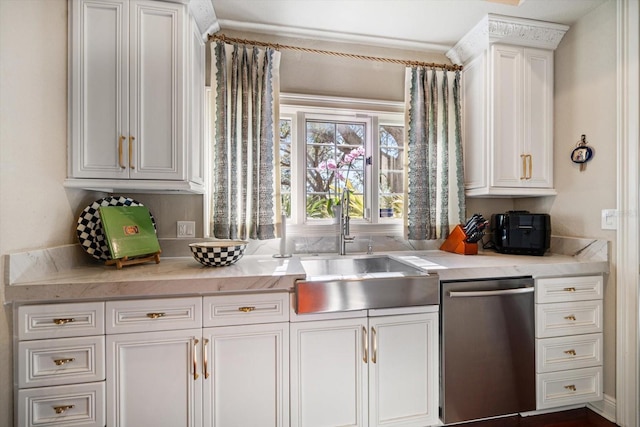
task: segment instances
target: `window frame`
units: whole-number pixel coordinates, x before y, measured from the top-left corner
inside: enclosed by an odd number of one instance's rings
[[[371,157],[371,165],[365,165],[365,197],[368,219],[351,219],[351,234],[404,236],[404,220],[400,218],[381,218],[371,213],[379,212],[379,167],[380,163],[379,128],[380,124],[387,124],[404,127],[404,102],[372,100],[311,95],[289,94],[280,93],[280,119],[287,119],[291,121],[291,214],[287,224],[287,230],[290,235],[325,236],[329,229],[333,233],[337,223],[336,219],[321,219],[307,220],[306,215],[305,191],[306,175],[306,156],[305,131],[307,119],[316,119],[338,121],[354,121],[366,123],[368,129],[365,140],[366,157]],[[406,173],[406,143],[402,163]]]

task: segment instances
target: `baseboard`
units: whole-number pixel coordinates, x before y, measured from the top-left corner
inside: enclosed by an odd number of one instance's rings
[[[602,401],[594,402],[587,404],[587,407],[600,415],[610,421],[616,423],[616,402],[615,398],[605,394]]]

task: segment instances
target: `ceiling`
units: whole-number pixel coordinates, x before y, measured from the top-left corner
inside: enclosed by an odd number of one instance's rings
[[[589,12],[609,0],[520,0],[521,5],[513,6],[504,2],[517,3],[517,0],[309,0],[211,0],[221,31],[230,30],[248,31],[281,36],[356,43],[406,49],[414,49],[445,53],[488,13],[533,19],[570,25]]]

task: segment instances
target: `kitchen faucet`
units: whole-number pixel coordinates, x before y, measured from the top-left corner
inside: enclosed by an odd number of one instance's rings
[[[342,207],[340,215],[340,231],[339,254],[342,255],[346,255],[346,244],[351,243],[355,240],[355,236],[349,236],[349,222],[350,224],[349,209],[350,199],[349,190],[345,188],[341,198],[341,203]]]

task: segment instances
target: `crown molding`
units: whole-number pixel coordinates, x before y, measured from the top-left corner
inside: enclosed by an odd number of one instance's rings
[[[190,0],[189,5],[189,9],[191,14],[194,18],[203,40],[207,40],[209,34],[214,34],[220,30],[220,26],[216,16],[211,0]]]
[[[245,31],[282,37],[287,37],[329,42],[349,43],[397,49],[423,51],[444,54],[450,47],[450,45],[420,42],[411,40],[360,35],[351,33],[317,30],[297,27],[265,24],[233,20],[221,19],[219,23],[221,30]]]
[[[492,14],[488,14],[461,39],[446,55],[454,64],[462,65],[479,53],[487,49],[490,44],[498,42],[522,46],[555,50],[569,27],[566,25]]]

